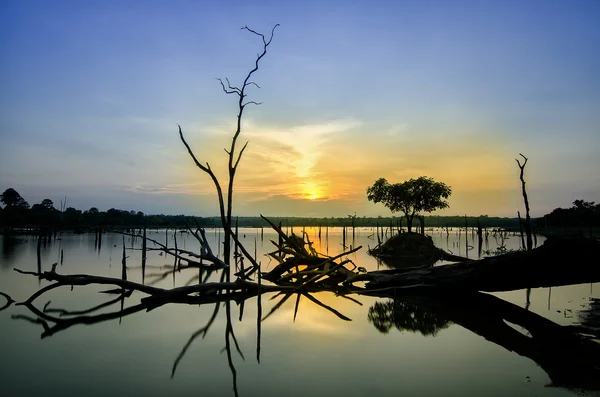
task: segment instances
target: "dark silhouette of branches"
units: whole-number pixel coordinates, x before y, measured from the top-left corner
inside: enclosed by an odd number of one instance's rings
[[[180,138],[197,167],[209,175],[213,182],[217,191],[221,219],[222,225],[225,231],[224,242],[224,260],[225,264],[229,265],[230,261],[232,230],[233,189],[236,172],[243,154],[249,142],[244,143],[240,151],[236,153],[237,142],[242,130],[242,118],[246,105],[251,104],[259,104],[258,102],[245,100],[247,96],[246,89],[250,86],[259,87],[256,83],[250,80],[259,67],[260,60],[266,55],[268,48],[272,41],[277,24],[274,26],[268,39],[262,34],[251,29],[246,26],[242,28],[261,38],[263,43],[262,51],[257,57],[253,68],[249,71],[240,87],[232,86],[228,78],[224,79],[218,79],[224,92],[238,96],[238,111],[237,116],[236,129],[232,137],[231,144],[229,150],[225,150],[228,155],[228,180],[226,197],[224,197],[222,188],[220,182],[208,163],[201,163],[185,139],[181,128],[178,124],[179,134]]]

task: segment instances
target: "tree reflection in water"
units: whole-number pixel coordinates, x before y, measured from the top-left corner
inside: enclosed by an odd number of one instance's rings
[[[369,310],[368,315],[368,319],[381,333],[388,333],[393,326],[402,331],[419,332],[426,336],[436,336],[439,331],[448,327],[451,323],[444,319],[439,317],[436,313],[405,301],[396,300],[392,300],[387,302],[376,302]]]
[[[394,299],[386,302],[377,302],[369,310],[369,320],[380,332],[387,333],[394,326],[400,330],[406,330],[434,336],[441,330],[448,327],[450,323],[455,323],[486,339],[508,350],[533,360],[547,373],[552,382],[551,386],[577,390],[600,390],[600,344],[594,341],[600,338],[600,331],[593,319],[597,318],[600,307],[597,300],[592,301],[589,309],[581,313],[582,325],[561,326],[539,315],[491,295],[477,292],[460,292],[456,290],[430,289],[430,293],[410,294],[399,290],[387,292],[388,297]],[[526,330],[526,334],[518,329]]]

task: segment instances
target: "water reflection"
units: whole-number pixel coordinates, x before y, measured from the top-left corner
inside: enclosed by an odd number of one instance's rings
[[[10,269],[12,268],[17,257],[19,257],[26,248],[27,244],[27,240],[23,240],[19,238],[6,234],[1,236],[0,249],[1,261],[2,267],[6,269]]]
[[[168,302],[163,310],[156,310],[160,305],[155,301],[142,299],[144,295],[121,286],[102,294],[92,288],[75,286],[75,292],[69,292],[72,285],[65,285],[48,299],[37,299],[32,311],[26,304],[0,313],[7,323],[24,324],[14,328],[27,342],[33,339],[30,331],[38,328],[44,338],[69,330],[40,349],[75,349],[72,340],[100,341],[95,348],[106,349],[101,341],[131,338],[129,344],[152,351],[146,341],[150,332],[164,352],[152,357],[167,358],[162,360],[148,359],[154,367],[164,364],[159,375],[148,382],[157,390],[163,386],[179,390],[198,381],[198,371],[214,380],[204,385],[210,390],[225,384],[225,395],[257,395],[256,391],[250,391],[256,379],[287,365],[306,371],[311,365],[316,373],[322,370],[310,357],[318,357],[317,362],[329,364],[327,372],[336,364],[335,357],[350,361],[343,353],[367,345],[380,348],[380,353],[364,360],[365,369],[352,380],[368,385],[375,374],[368,368],[375,368],[377,363],[392,359],[396,347],[407,344],[395,343],[400,337],[416,342],[415,333],[433,336],[413,344],[411,353],[442,362],[447,358],[447,349],[438,347],[447,335],[471,335],[463,327],[504,348],[530,358],[546,371],[556,386],[575,388],[600,389],[594,377],[600,378],[592,363],[600,362],[596,348],[588,348],[588,342],[581,342],[581,347],[576,347],[574,335],[583,333],[584,329],[562,326],[563,332],[552,331],[557,324],[540,320],[537,326],[526,328],[516,318],[522,315],[502,305],[490,303],[484,294],[457,297],[450,293],[438,297],[424,291],[418,293],[371,291],[368,296],[323,294],[306,291],[271,291],[268,284],[262,291],[205,291],[188,299]],[[90,255],[87,251],[94,247],[94,235],[65,240],[66,262],[61,272],[98,274],[123,278],[121,237],[108,234],[103,237],[102,254]],[[163,254],[150,251],[144,283],[149,288],[171,287],[170,278],[180,287],[202,280],[202,284],[223,280],[202,270],[181,268]],[[0,288],[19,300],[25,299],[37,285],[37,278],[17,274],[11,270],[4,275]],[[127,240],[129,280],[144,280],[139,241]],[[32,270],[36,268],[36,240],[31,240],[28,247],[29,256],[17,267]],[[56,245],[42,252],[43,270],[58,261],[60,249]],[[410,368],[394,367],[397,371],[418,380],[410,386],[424,387],[417,374],[423,368],[411,361]],[[594,322],[584,323],[593,317],[594,302],[588,311],[577,313],[579,302],[573,305],[573,323],[580,315],[582,326],[592,327]],[[491,389],[493,384],[510,382],[510,377],[499,373],[479,381]],[[536,367],[533,362],[508,354],[524,366],[511,370],[519,376]],[[328,327],[329,334],[319,334],[315,328],[306,328],[311,312],[323,314],[311,322]],[[563,306],[570,297],[559,288],[552,290],[552,300]],[[343,246],[343,236],[330,234],[330,238],[323,238],[323,246]],[[14,349],[24,362],[38,358],[39,352],[32,353]],[[98,373],[114,382],[130,382],[99,368]],[[261,240],[258,231],[248,231],[247,246]],[[493,354],[482,359],[482,363],[494,363],[507,357]],[[539,300],[534,289],[531,310],[539,312]],[[357,264],[373,270],[365,255],[356,260]],[[124,326],[118,336],[110,333],[121,318]],[[368,235],[357,233],[355,244],[368,243]],[[273,384],[289,384],[289,380],[278,374]],[[145,372],[152,366],[142,362],[141,356],[134,356]],[[203,306],[201,323],[197,323],[196,306]],[[17,345],[18,338],[11,333],[6,344]],[[392,335],[378,339],[375,328]],[[226,378],[217,380],[213,372],[219,369]],[[24,279],[25,288],[16,287],[16,278]],[[264,361],[260,366],[246,364],[254,361],[254,348],[257,361]],[[522,304],[526,291],[518,291],[518,300]],[[412,332],[404,335],[392,332],[394,328]],[[548,315],[556,321],[558,306]],[[173,382],[160,381],[160,373],[167,379],[171,375]],[[95,347],[93,342],[85,349],[92,354]],[[214,352],[218,362],[205,359]],[[350,394],[354,384],[339,392]],[[72,296],[85,292],[82,301]],[[185,236],[178,236],[179,244],[185,244]],[[153,322],[168,317],[164,325]],[[273,265],[263,265],[263,270],[272,270]],[[562,352],[572,348],[571,357]],[[469,365],[478,366],[477,360],[471,360]],[[353,304],[367,303],[363,309]],[[544,293],[542,306],[546,308],[546,297]],[[62,368],[62,362],[57,361],[56,368]],[[559,389],[556,395],[569,393]],[[0,296],[0,307],[6,301]],[[265,246],[271,245],[266,235]],[[261,345],[265,349],[261,360]],[[572,366],[571,374],[564,371]],[[374,302],[372,296],[383,301]],[[74,327],[81,324],[92,327]],[[451,370],[442,366],[441,371]],[[465,394],[471,389],[466,385]],[[440,384],[446,385],[440,377]]]
[[[597,322],[600,312],[598,300],[594,301],[588,310],[583,314],[584,322],[581,326],[562,326],[527,310],[491,295],[480,293],[459,293],[455,291],[434,291],[425,294],[409,295],[402,291],[398,290],[387,294],[397,297],[389,301],[375,303],[369,310],[369,320],[380,332],[387,333],[394,326],[399,329],[435,336],[441,330],[448,327],[450,323],[455,323],[510,351],[529,358],[536,362],[548,375],[552,381],[552,386],[574,389],[600,390],[600,345],[592,340],[599,337]]]
[[[368,319],[381,333],[388,333],[393,326],[402,331],[419,332],[425,336],[436,336],[439,331],[448,327],[451,323],[444,319],[439,317],[435,312],[409,302],[400,300],[393,300],[386,302],[376,302],[369,310],[368,315]]]
[[[582,332],[587,334],[591,337],[600,342],[600,299],[596,299],[592,298],[588,308],[579,312],[578,316],[581,324],[579,328]]]

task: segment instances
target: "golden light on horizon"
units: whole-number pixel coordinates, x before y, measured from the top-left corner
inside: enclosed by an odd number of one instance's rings
[[[310,181],[311,182],[303,182],[299,185],[301,185],[302,198],[312,201],[323,198],[324,196],[324,189],[318,184],[314,182]]]

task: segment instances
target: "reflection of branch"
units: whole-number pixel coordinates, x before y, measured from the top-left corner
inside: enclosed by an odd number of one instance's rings
[[[56,283],[45,287],[39,290],[30,297],[26,302],[33,302],[37,297],[51,289],[68,285],[79,285],[79,286],[92,284],[109,285],[115,285],[125,289],[131,289],[140,291],[152,295],[161,294],[166,291],[163,289],[144,285],[126,280],[116,278],[97,276],[85,275],[62,275],[55,272],[45,272],[41,273],[24,271],[15,268],[14,270],[22,274],[33,275],[49,281],[56,281]]]
[[[292,295],[292,294],[293,293],[289,292],[279,301],[261,321],[263,321],[265,320],[282,306]]]
[[[260,363],[261,339],[261,328],[262,306],[261,275],[260,271],[256,274],[258,275],[257,302],[257,341],[256,354],[257,362]]]
[[[209,320],[206,325],[193,333],[190,337],[187,343],[186,343],[177,357],[173,365],[171,374],[171,378],[173,378],[178,365],[181,360],[193,342],[198,336],[202,335],[202,338],[204,338],[215,320],[220,308],[220,302],[216,303],[212,314]]]
[[[229,366],[232,374],[233,390],[236,397],[238,396],[237,381],[237,372],[234,365],[232,357],[231,348],[231,343],[230,336],[234,343],[239,354],[244,360],[244,357],[240,349],[236,338],[234,332],[231,319],[231,309],[230,304],[231,304],[228,300],[225,304],[226,310],[226,319],[225,342],[225,348],[227,356]]]
[[[314,303],[321,307],[322,307],[331,312],[341,319],[347,321],[352,321],[351,319],[341,314],[341,313],[329,306],[324,304],[318,300],[314,297],[307,293],[302,293],[303,297],[304,296]]]
[[[6,309],[12,305],[15,301],[9,295],[5,293],[0,291],[0,295],[1,295],[6,298],[7,301],[4,306],[0,307],[0,311],[2,311]]]
[[[67,329],[75,325],[82,324],[89,325],[103,322],[127,316],[144,310],[148,310],[157,307],[151,305],[142,303],[122,310],[93,316],[81,316],[70,318],[59,318],[51,316],[41,311],[30,303],[22,303],[32,312],[39,317],[36,321],[21,315],[15,315],[11,317],[14,319],[24,319],[34,323],[42,324],[45,330],[41,336],[43,338],[51,336],[59,332]],[[56,323],[52,326],[49,326],[48,322]]]
[[[121,291],[123,290],[119,290],[119,296],[114,299],[110,300],[106,302],[93,307],[89,309],[77,311],[71,311],[63,309],[57,308],[44,308],[44,313],[59,313],[60,316],[71,316],[87,314],[91,313],[98,310],[109,306],[120,301],[125,297],[131,296],[133,290],[125,290],[122,294]]]
[[[50,328],[47,323],[47,322],[39,318],[34,318],[24,315],[14,315],[10,318],[15,319],[17,319],[24,320],[31,323],[35,324],[39,324],[43,327],[46,332],[50,332]]]

